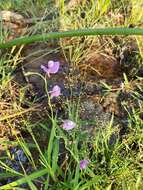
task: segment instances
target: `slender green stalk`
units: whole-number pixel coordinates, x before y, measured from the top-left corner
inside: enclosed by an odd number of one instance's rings
[[[10,183],[0,187],[0,190],[4,190],[9,189],[10,190],[11,189],[15,189],[13,188],[24,183],[28,183],[26,182],[31,181],[48,173],[48,169],[44,168],[46,169],[43,169],[37,172],[33,173],[30,175],[22,178]]]
[[[17,45],[28,44],[33,42],[42,41],[47,41],[50,39],[54,39],[68,37],[82,36],[95,35],[143,35],[143,28],[99,28],[97,29],[83,29],[67,31],[59,32],[51,32],[46,34],[29,36],[25,37],[18,38],[4,43],[0,43],[0,49],[8,48]]]

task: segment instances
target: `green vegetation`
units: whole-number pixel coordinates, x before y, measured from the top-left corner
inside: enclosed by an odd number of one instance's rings
[[[71,31],[59,32],[51,33],[43,35],[36,35],[34,36],[16,39],[12,41],[6,43],[0,44],[0,48],[8,48],[17,45],[28,44],[33,42],[42,41],[46,41],[50,39],[55,39],[69,37],[82,36],[99,35],[143,35],[143,29],[138,29],[120,28],[105,28],[101,29],[87,29]]]
[[[105,28],[104,33],[108,31],[112,33],[108,28],[115,27],[121,28],[126,27],[125,31],[119,29],[120,34],[129,34],[139,32],[142,34],[142,29],[135,28],[143,28],[142,20],[143,16],[143,3],[136,0],[124,0],[120,1],[110,0],[84,0],[78,4],[76,3],[72,6],[63,0],[54,1],[50,0],[38,0],[35,2],[31,0],[0,0],[0,9],[10,11],[21,14],[26,21],[30,20],[30,24],[25,26],[21,33],[17,33],[17,29],[14,30],[14,38],[11,34],[11,28],[6,28],[10,23],[2,21],[0,26],[1,36],[1,43],[6,42],[6,44],[0,44],[0,47],[10,47],[7,49],[1,49],[0,70],[0,189],[33,190],[100,190],[104,189],[109,190],[139,190],[143,189],[143,72],[142,60],[143,50],[143,36],[111,36],[107,35],[101,36],[89,36],[73,37],[73,32],[69,33],[68,38],[52,39],[56,33],[60,38],[60,31],[75,30],[86,28],[95,28],[95,32],[100,28]],[[25,40],[31,39],[29,42],[34,42],[32,35],[38,35],[38,39],[44,41],[44,34],[51,40],[44,42],[37,42],[30,45],[26,45]],[[42,66],[50,60],[55,60],[54,65]],[[15,40],[15,36],[18,37],[27,36],[23,41]],[[53,91],[55,85],[59,87],[58,92]],[[59,60],[60,68],[56,65]],[[33,64],[32,70],[28,65]],[[94,90],[90,89],[93,83]],[[18,42],[19,46],[13,46]],[[8,40],[13,38],[13,42]],[[35,67],[36,63],[40,66]]]

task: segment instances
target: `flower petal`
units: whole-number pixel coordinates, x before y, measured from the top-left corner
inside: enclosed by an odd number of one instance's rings
[[[72,129],[76,127],[76,123],[70,120],[64,120],[63,127],[62,125],[63,129],[65,129],[67,131]]]
[[[49,73],[53,73],[53,74],[57,73],[59,69],[60,63],[59,61],[55,61],[55,62],[51,60],[48,62],[48,67]]]
[[[51,60],[49,61],[48,62],[48,68],[50,68],[54,66],[54,62],[55,61]]]
[[[60,62],[58,61],[54,61],[50,60],[49,62],[48,60],[48,66],[41,65],[41,69],[46,73],[47,73],[50,78],[50,74],[54,74],[58,72],[60,66]]]
[[[50,90],[51,96],[51,98],[55,97],[59,97],[57,96],[61,95],[61,88],[57,85],[55,85],[52,90],[51,92]]]
[[[45,73],[49,74],[49,70],[46,66],[42,65],[41,64],[41,68]]]
[[[88,160],[84,159],[85,160],[81,160],[80,163],[80,168],[81,170],[86,168],[88,166],[89,162]]]

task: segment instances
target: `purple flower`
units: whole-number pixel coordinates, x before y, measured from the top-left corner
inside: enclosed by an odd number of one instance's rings
[[[57,85],[55,85],[51,91],[49,93],[51,94],[51,98],[60,96],[61,94],[61,88]]]
[[[89,161],[85,159],[83,160],[81,160],[80,163],[80,168],[81,170],[86,168],[89,163]]]
[[[64,130],[68,131],[76,127],[76,123],[70,120],[64,120],[63,127],[62,125],[63,129],[66,129]]]
[[[54,74],[58,72],[60,64],[60,62],[58,61],[54,61],[50,60],[49,62],[48,60],[48,66],[41,65],[41,69],[46,73],[47,73],[50,78],[50,74]]]

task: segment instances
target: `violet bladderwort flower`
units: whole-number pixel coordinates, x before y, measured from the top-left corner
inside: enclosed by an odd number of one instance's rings
[[[64,120],[62,127],[64,130],[68,131],[76,127],[76,123],[72,121],[67,119],[68,120]]]
[[[41,69],[46,73],[47,73],[50,78],[50,74],[54,74],[58,72],[60,66],[60,62],[59,61],[55,61],[51,60],[49,62],[48,60],[48,65],[47,66],[41,65]]]
[[[60,96],[61,94],[61,88],[57,85],[55,85],[49,93],[50,93],[51,98]]]
[[[89,163],[89,161],[85,159],[83,160],[81,160],[79,164],[81,170],[85,169],[88,165]]]

